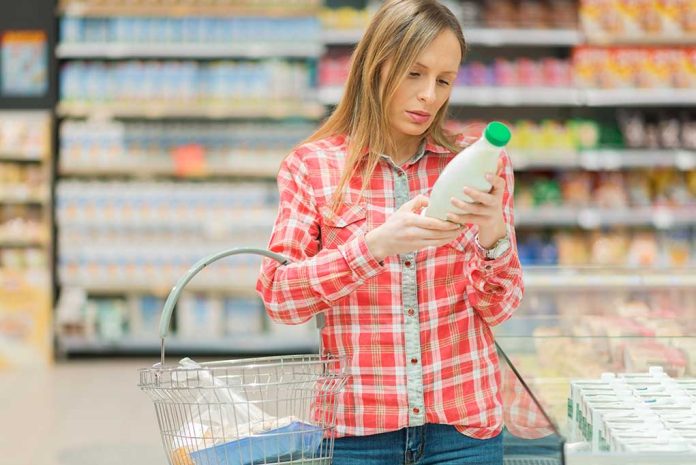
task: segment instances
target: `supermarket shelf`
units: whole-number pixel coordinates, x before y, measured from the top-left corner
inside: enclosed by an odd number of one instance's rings
[[[191,174],[183,174],[177,173],[175,168],[171,166],[156,167],[126,166],[100,166],[84,167],[72,166],[59,169],[60,176],[80,178],[123,177],[134,178],[174,177],[183,179],[190,178],[201,178],[242,177],[260,179],[275,179],[282,159],[279,159],[273,163],[264,161],[256,166],[245,166],[241,164],[233,167],[234,163],[230,163],[223,166],[219,166],[208,163],[202,171]]]
[[[267,58],[278,57],[301,58],[318,58],[323,52],[323,48],[320,44],[312,42],[300,43],[294,42],[270,43],[261,43],[257,42],[230,44],[192,44],[188,43],[176,44],[130,44],[108,43],[59,44],[56,49],[56,57],[64,59],[78,59],[101,58],[109,59],[138,58],[199,58],[203,59],[216,58]]]
[[[590,106],[594,107],[611,106],[651,106],[655,105],[666,106],[691,106],[696,105],[696,89],[586,89],[542,87],[517,88],[511,87],[455,87],[452,92],[449,105],[460,106],[485,106],[489,105],[508,106]],[[342,86],[327,86],[319,89],[319,100],[326,105],[337,104],[342,93]]]
[[[501,29],[479,28],[466,28],[465,37],[468,44],[490,46],[514,45],[547,46],[572,46],[580,44],[582,40],[581,33],[574,29]],[[364,31],[358,28],[353,30],[323,30],[322,35],[323,43],[330,45],[354,45],[360,40]]]
[[[321,33],[321,42],[327,45],[355,45],[361,38],[363,34],[363,29],[324,29]]]
[[[193,102],[120,102],[104,103],[62,102],[58,104],[57,113],[61,117],[108,119],[113,118],[141,118],[148,119],[181,118],[220,119],[233,118],[259,118],[278,119],[295,118],[318,119],[324,114],[324,107],[317,103],[300,101],[294,102],[268,101],[251,104],[240,102],[203,103],[195,101]]]
[[[696,105],[696,89],[634,89],[587,89],[583,91],[584,95],[584,102],[589,106],[613,106],[617,105],[628,106],[691,106]]]
[[[31,205],[35,204],[42,205],[49,203],[48,195],[42,196],[33,195],[27,194],[22,193],[12,194],[5,193],[0,195],[0,205],[5,204],[19,204],[21,205],[26,204]]]
[[[609,209],[589,208],[577,209],[566,207],[545,207],[536,209],[517,209],[515,225],[519,227],[542,226],[578,226],[584,229],[593,229],[605,226],[638,226],[655,227],[659,229],[665,229],[680,226],[691,226],[696,225],[696,208],[645,208]]]
[[[452,92],[450,99],[450,105],[461,106],[484,106],[488,105],[519,106],[529,105],[550,106],[558,105],[575,106],[581,104],[580,91],[576,89],[554,88],[521,88],[499,87],[455,87]],[[338,103],[343,91],[341,85],[319,88],[319,100],[326,105],[332,105]]]
[[[684,45],[692,45],[696,44],[696,34],[681,34],[665,35],[649,34],[645,33],[639,36],[619,35],[613,35],[597,33],[591,33],[585,35],[586,43],[593,45],[644,45],[648,46],[663,45],[673,45],[677,46]]]
[[[465,28],[465,36],[467,43],[476,45],[497,46],[507,45],[572,46],[582,43],[582,35],[578,30],[572,29],[500,29],[478,28]]]
[[[17,237],[15,238],[8,238],[0,239],[0,248],[17,248],[40,247],[44,247],[49,245],[49,241],[47,240]]]
[[[10,289],[14,290],[31,289],[39,288],[40,289],[47,289],[51,282],[51,275],[47,270],[43,269],[18,270],[14,269],[0,269],[0,289]]]
[[[236,353],[253,354],[299,353],[316,353],[319,348],[318,337],[308,334],[304,337],[292,336],[280,336],[272,334],[253,335],[242,334],[223,338],[209,340],[191,340],[174,337],[166,338],[166,354],[174,353],[187,355]],[[57,338],[59,351],[69,355],[84,355],[113,354],[129,355],[144,354],[160,354],[160,340],[156,335],[151,338],[127,338],[116,341],[106,341],[92,340],[76,337],[61,337]]]
[[[88,17],[152,16],[163,17],[183,17],[196,16],[219,17],[253,16],[276,17],[297,17],[314,16],[319,13],[318,6],[307,6],[299,5],[295,6],[290,2],[284,6],[265,5],[257,8],[236,6],[232,4],[222,5],[178,5],[173,2],[166,2],[147,4],[147,2],[133,3],[126,6],[118,6],[105,4],[97,5],[93,2],[63,1],[58,8],[58,13],[69,16]]]
[[[574,289],[597,288],[644,288],[649,287],[692,288],[696,287],[696,269],[688,269],[682,270],[670,269],[663,272],[657,271],[652,272],[639,269],[616,268],[612,269],[604,267],[567,268],[562,267],[525,267],[523,275],[525,286],[528,290],[545,290],[552,289],[560,291]]]
[[[20,154],[4,153],[0,153],[0,162],[21,162],[36,163],[40,163],[44,160],[44,156],[41,154]]]
[[[696,151],[681,149],[668,150],[658,149],[597,149],[578,152],[571,152],[541,150],[537,152],[516,151],[512,150],[513,163],[516,170],[553,169],[562,169],[581,168],[589,171],[614,170],[629,168],[674,167],[681,170],[686,171],[696,168]]]
[[[515,106],[531,105],[548,106],[559,105],[572,106],[579,105],[581,101],[580,91],[576,89],[560,88],[547,88],[543,87],[533,88],[489,87],[455,87],[452,92],[450,99],[450,105],[466,105],[481,106],[492,105]]]
[[[168,280],[159,275],[158,280],[137,280],[133,279],[125,280],[112,279],[99,281],[93,280],[89,282],[68,281],[64,280],[60,281],[61,286],[82,289],[91,295],[135,295],[146,294],[166,297],[178,279],[178,276]],[[186,291],[190,292],[215,293],[230,296],[247,296],[252,297],[256,295],[255,291],[256,275],[252,280],[236,279],[234,284],[229,280],[222,282],[217,282],[213,279],[197,280],[191,281],[186,287]],[[183,271],[178,275],[183,275]]]

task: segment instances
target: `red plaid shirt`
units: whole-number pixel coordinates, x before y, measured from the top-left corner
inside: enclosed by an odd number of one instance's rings
[[[380,264],[370,253],[365,243],[366,232],[380,225],[406,200],[394,186],[407,187],[407,197],[429,193],[439,173],[455,154],[427,140],[424,152],[399,167],[383,156],[360,199],[361,179],[352,179],[339,212],[331,212],[331,198],[342,174],[347,147],[346,136],[336,136],[300,146],[283,161],[277,178],[280,195],[279,210],[268,249],[289,257],[293,263],[283,266],[271,259],[264,259],[257,287],[272,320],[288,324],[304,323],[319,313],[326,315],[321,337],[324,352],[348,357],[349,381],[338,399],[336,436],[370,435],[425,423],[454,424],[460,432],[482,440],[499,434],[503,421],[500,371],[491,327],[510,318],[523,296],[522,270],[518,259],[513,224],[513,173],[509,157],[502,151],[507,188],[504,194],[504,213],[513,247],[499,259],[487,261],[475,245],[476,226],[465,227],[459,238],[444,246],[427,248],[414,253],[388,257]],[[416,305],[404,304],[417,299]]]

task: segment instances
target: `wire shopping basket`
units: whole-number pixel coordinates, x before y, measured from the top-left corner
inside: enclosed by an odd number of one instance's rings
[[[171,465],[255,465],[260,464],[327,465],[331,464],[336,416],[336,398],[346,382],[345,365],[340,358],[329,358],[318,355],[299,355],[198,363],[185,358],[176,366],[165,366],[165,342],[173,309],[183,289],[196,274],[214,261],[231,255],[250,253],[273,258],[284,264],[290,263],[285,257],[261,249],[232,249],[209,256],[196,263],[173,287],[165,303],[160,322],[161,361],[151,368],[140,370],[140,387],[153,400],[165,452]]]

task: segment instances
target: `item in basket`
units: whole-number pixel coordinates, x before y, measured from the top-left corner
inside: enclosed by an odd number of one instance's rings
[[[323,431],[320,427],[297,421],[294,421],[288,425],[205,449],[189,453],[194,465],[224,464],[229,465],[249,465],[259,463],[277,463],[297,461],[297,462],[306,461],[317,458],[323,436]]]
[[[657,239],[654,232],[650,231],[642,231],[634,234],[629,247],[627,258],[627,263],[629,266],[640,267],[651,267],[656,265],[659,255]]]

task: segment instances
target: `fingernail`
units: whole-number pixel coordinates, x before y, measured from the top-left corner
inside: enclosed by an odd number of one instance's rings
[[[489,182],[490,181],[493,179],[493,175],[489,173],[487,175],[486,173],[486,178]]]

